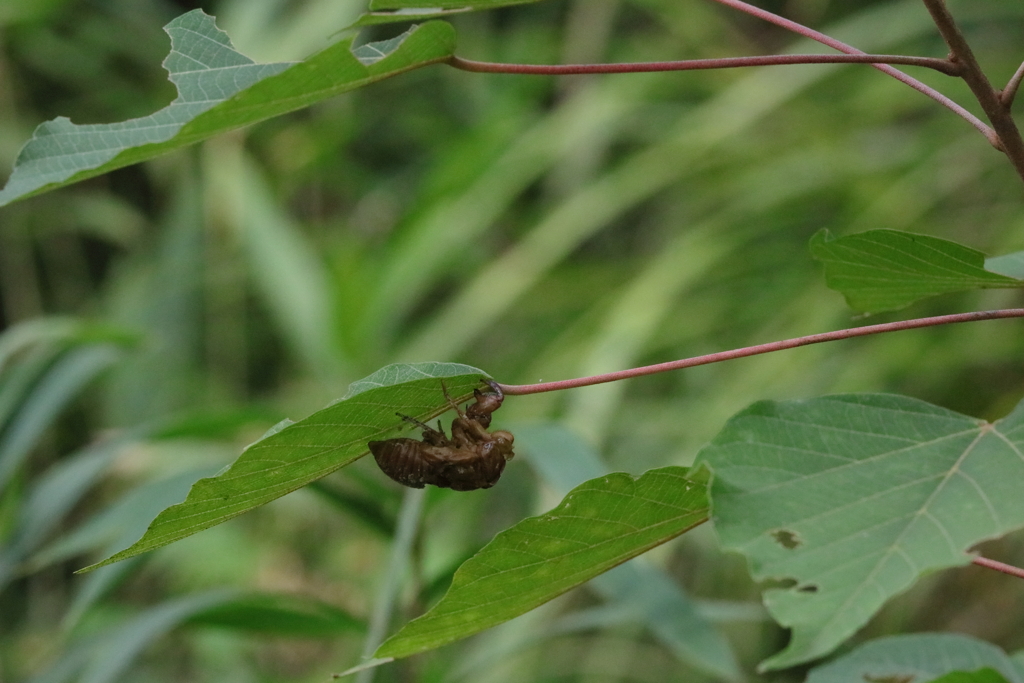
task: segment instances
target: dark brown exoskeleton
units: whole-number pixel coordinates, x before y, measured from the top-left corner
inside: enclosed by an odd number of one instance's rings
[[[399,413],[399,417],[420,427],[423,431],[423,439],[399,438],[369,442],[368,446],[381,470],[395,481],[412,488],[422,488],[427,484],[459,491],[467,491],[491,487],[498,481],[507,461],[513,457],[513,435],[506,431],[487,432],[492,413],[502,405],[503,394],[498,384],[491,380],[485,380],[495,393],[486,393],[474,389],[475,402],[462,411],[450,397],[442,380],[442,389],[449,403],[458,413],[451,426],[451,439],[446,436],[439,421],[437,430],[417,420]]]

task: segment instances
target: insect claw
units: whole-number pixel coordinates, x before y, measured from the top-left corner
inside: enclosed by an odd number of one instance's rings
[[[499,400],[502,400],[504,397],[503,391],[501,390],[500,386],[497,382],[490,378],[481,380],[483,383],[488,385],[496,394]]]

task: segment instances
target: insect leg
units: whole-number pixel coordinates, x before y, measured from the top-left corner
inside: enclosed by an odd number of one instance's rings
[[[437,430],[429,425],[416,419],[400,413],[395,413],[398,417],[407,422],[411,422],[418,427],[423,430],[423,434],[424,440],[434,445],[438,445],[447,440],[447,436],[441,428],[441,421],[437,420]],[[434,437],[440,435],[440,440]]]
[[[465,417],[465,413],[461,409],[458,404],[454,402],[447,390],[445,383],[442,378],[441,383],[442,390],[445,397],[451,407],[456,410],[456,411],[460,417]]]

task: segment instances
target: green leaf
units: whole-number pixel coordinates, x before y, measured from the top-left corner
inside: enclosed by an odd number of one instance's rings
[[[878,394],[832,396],[801,401],[758,402],[733,417],[699,457],[713,468],[713,518],[723,546],[747,555],[755,580],[792,579],[795,586],[765,591],[765,605],[777,622],[794,630],[788,648],[762,663],[762,669],[777,669],[822,657],[852,635],[891,597],[910,587],[924,573],[971,562],[968,547],[1024,526],[1024,499],[1019,492],[1024,476],[1024,403],[1003,419],[991,424],[907,397]]]
[[[453,400],[460,402],[469,398],[486,373],[466,365],[445,363],[392,364],[352,385],[344,398],[304,419],[270,431],[266,436],[248,447],[233,464],[216,476],[196,482],[185,501],[161,512],[138,542],[108,559],[79,571],[87,571],[158,548],[225,521],[315,481],[365,455],[368,441],[386,438],[407,427],[395,413],[400,412],[425,422],[450,408],[437,378],[443,378]]]
[[[333,637],[343,633],[364,631],[366,626],[362,622],[336,607],[311,598],[282,594],[253,593],[239,596],[231,600],[214,605],[197,613],[187,620],[188,624],[209,626],[281,636],[312,638]]]
[[[602,607],[610,612],[616,611],[633,623],[641,623],[681,661],[720,678],[737,681],[742,678],[741,670],[726,638],[700,611],[699,607],[678,583],[659,568],[641,559],[636,559],[595,577],[588,586],[608,602]],[[562,495],[586,480],[607,474],[608,470],[598,453],[584,440],[567,428],[554,424],[539,424],[514,429],[517,447],[545,483],[556,492]]]
[[[556,508],[543,515],[527,519],[499,534],[456,572],[451,588],[438,604],[426,614],[413,621],[379,647],[374,658],[403,657],[451,643],[529,611],[580,584],[696,526],[707,519],[707,472],[668,467],[649,471],[637,479],[620,472],[589,481],[572,490]]]
[[[40,125],[20,153],[6,187],[0,193],[2,205],[126,166],[234,129],[307,106],[330,97],[415,68],[443,61],[454,51],[454,30],[445,22],[433,22],[416,27],[381,46],[365,45],[353,52],[351,36],[298,63],[257,64],[235,50],[226,34],[217,28],[212,17],[196,9],[171,21],[164,29],[171,36],[171,51],[163,63],[178,91],[178,98],[165,108],[149,116],[113,124],[76,125],[64,116]]]
[[[533,3],[539,0],[430,0],[426,2],[422,0],[370,0],[369,7],[370,11],[399,10],[414,10],[425,11],[426,6],[432,9],[457,9],[480,10],[493,9],[512,5]]]
[[[899,683],[905,681],[917,683],[940,680],[946,683],[996,683],[1002,679],[1010,683],[1024,683],[1024,669],[1015,663],[999,648],[986,642],[963,635],[934,633],[891,636],[869,641],[849,653],[811,671],[805,683]],[[979,670],[992,672],[978,675]]]
[[[876,230],[834,239],[827,230],[821,230],[811,238],[810,247],[813,257],[824,263],[827,286],[842,293],[851,307],[869,314],[903,308],[920,299],[940,294],[979,288],[1011,288],[1024,286],[1024,281],[986,270],[984,253],[953,242],[933,237],[889,230]]]
[[[447,0],[434,1],[412,0],[371,0],[369,7],[370,11],[362,15],[350,28],[399,22],[419,21],[433,19],[440,19],[451,15],[474,11],[493,9],[514,5],[533,3],[539,0]]]

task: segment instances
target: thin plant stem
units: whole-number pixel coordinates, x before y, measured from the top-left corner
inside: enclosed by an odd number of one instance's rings
[[[542,65],[498,63],[475,61],[452,56],[447,63],[461,70],[476,72],[543,75],[565,75],[611,73],[631,73],[718,69],[742,67],[805,64],[849,63],[875,64],[879,63],[900,64],[930,68],[952,76],[958,75],[959,68],[948,60],[925,57],[893,55],[843,54],[802,54],[798,55],[772,55],[707,59],[629,63]]]
[[[995,148],[1002,150],[997,132],[957,103],[930,87],[895,68],[884,64],[873,64],[875,68],[920,92],[946,107],[965,120],[985,136]],[[719,3],[777,25],[804,37],[814,40],[846,54],[865,54],[861,51],[843,42],[798,23],[754,6],[740,0],[713,0]]]
[[[1024,317],[1024,309],[1003,309],[938,316],[865,326],[806,336],[763,344],[636,368],[587,377],[559,381],[522,385],[499,384],[503,393],[511,395],[522,395],[547,392],[588,386],[752,356],[814,344],[890,332],[966,322]]]
[[[1022,63],[1008,82],[1006,86],[1001,92],[999,97],[1002,105],[1009,110],[1011,107],[1021,83],[1024,78],[1024,63]]]
[[[396,600],[409,564],[414,540],[421,520],[425,489],[415,489],[409,488],[405,491],[397,522],[396,531],[388,564],[388,571],[374,604],[362,653],[363,659],[369,659],[383,641],[390,622]],[[372,683],[376,667],[359,670],[355,683]]]
[[[945,4],[944,0],[923,0],[940,33],[950,49],[950,58],[963,67],[961,76],[973,93],[990,121],[1000,143],[1000,148],[1007,156],[1022,179],[1024,179],[1024,141],[1010,113],[1009,108],[991,84],[976,59],[971,48]]]
[[[979,556],[974,558],[971,562],[975,565],[998,571],[1015,577],[1024,579],[1024,569],[1000,562]]]

